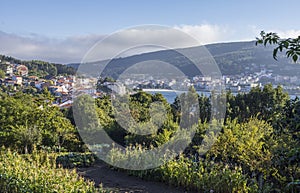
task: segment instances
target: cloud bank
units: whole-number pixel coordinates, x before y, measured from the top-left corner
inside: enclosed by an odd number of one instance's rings
[[[62,39],[46,37],[34,34],[29,36],[23,36],[0,31],[0,54],[3,54],[26,60],[31,60],[36,59],[59,63],[67,63],[80,62],[86,53],[98,42],[104,39],[107,35],[99,35],[95,34],[82,36],[73,36]],[[241,32],[238,33],[229,27],[216,25],[203,24],[201,25],[182,25],[174,26],[174,29],[180,30],[188,34],[200,42],[202,45],[212,43],[234,41],[245,39],[246,38],[241,37]],[[129,30],[128,33],[122,33],[123,37],[118,38],[116,42],[110,42],[105,48],[106,56],[110,56],[110,51],[115,50],[115,48],[126,48],[128,41],[133,42],[139,42],[139,40],[145,40],[149,41],[166,43],[167,40],[169,45],[173,42],[182,47],[188,47],[189,43],[182,40],[175,34],[167,31],[154,31],[142,29],[140,30]],[[287,31],[276,31],[283,37],[294,37],[300,34],[300,30],[291,30]],[[258,34],[253,28],[253,39]]]
[[[175,26],[175,29],[179,29],[195,38],[196,39],[202,44],[206,44],[213,43],[230,41],[234,35],[234,31],[225,26],[212,25],[206,24],[202,24],[204,25],[187,25]]]
[[[102,35],[96,35],[78,36],[70,37],[63,39],[57,39],[44,37],[37,35],[32,35],[29,37],[19,36],[19,35],[2,32],[0,30],[0,54],[4,54],[26,60],[31,60],[36,59],[60,63],[79,62],[83,56],[93,44],[100,40],[105,36]]]

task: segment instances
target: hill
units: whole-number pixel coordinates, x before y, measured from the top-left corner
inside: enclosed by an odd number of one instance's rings
[[[43,61],[37,60],[26,61],[17,59],[9,56],[1,55],[0,56],[0,69],[6,71],[6,64],[7,62],[13,64],[22,64],[28,67],[29,73],[29,75],[36,75],[42,77],[49,75],[53,76],[60,75],[74,75],[76,71],[75,69],[69,66],[61,64],[51,63]]]
[[[206,47],[213,56],[223,75],[229,75],[252,74],[263,69],[275,73],[273,74],[288,75],[293,76],[297,75],[300,69],[300,65],[296,65],[290,60],[286,59],[284,55],[282,54],[278,56],[278,61],[274,60],[272,56],[273,49],[271,47],[255,46],[254,40],[249,42],[241,42],[221,43],[205,45]],[[122,58],[116,58],[110,61],[106,60],[97,62],[99,64],[109,63],[104,70],[103,74],[115,78],[125,70],[131,66],[139,62],[151,60],[158,60],[172,64],[177,67],[186,74],[192,77],[193,76],[199,74],[198,70],[192,65],[191,61],[187,60],[183,55],[180,56],[175,52],[171,50],[163,50],[154,52],[140,54]],[[190,48],[184,48],[180,50],[191,52],[196,51],[201,47],[194,47]],[[79,63],[75,63],[67,65],[78,69]],[[95,69],[95,71],[99,71],[99,69]]]

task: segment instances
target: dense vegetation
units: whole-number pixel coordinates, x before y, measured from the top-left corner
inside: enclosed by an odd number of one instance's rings
[[[28,67],[29,73],[29,75],[35,75],[41,77],[47,76],[48,75],[52,76],[61,75],[74,75],[76,71],[75,70],[75,69],[66,65],[60,64],[51,63],[37,60],[28,61],[24,61],[7,56],[1,55],[0,56],[1,63],[9,62],[13,64],[22,64]],[[5,71],[6,70],[6,66],[4,64],[0,64],[0,69],[1,69]]]
[[[300,175],[299,163],[300,159],[299,128],[300,102],[298,98],[292,99],[284,92],[280,86],[274,88],[270,85],[265,85],[263,89],[253,88],[250,93],[234,95],[226,93],[227,103],[226,118],[220,135],[216,136],[216,141],[210,150],[201,156],[201,143],[209,127],[211,107],[209,97],[198,96],[200,120],[196,127],[196,133],[192,142],[182,155],[156,169],[141,171],[128,171],[129,173],[149,179],[154,179],[178,186],[183,186],[189,189],[204,192],[210,190],[217,192],[295,192],[299,191]],[[96,100],[98,116],[101,124],[114,141],[127,147],[131,154],[115,149],[108,155],[110,162],[119,165],[130,159],[130,164],[138,166],[140,164],[137,158],[146,150],[160,146],[170,140],[179,129],[179,124],[182,117],[181,108],[178,97],[171,106],[160,94],[152,95],[142,92],[138,92],[130,97],[130,110],[133,120],[127,119],[127,130],[122,129],[114,117],[114,109],[108,96]],[[164,107],[164,114],[155,114],[164,121],[159,129],[151,122],[157,120],[150,116],[149,108],[153,102],[160,102]],[[138,135],[127,131],[140,131],[140,129],[153,129],[158,131],[147,135]],[[196,95],[195,90],[191,89],[192,95]],[[150,158],[149,163],[157,161]],[[84,96],[81,100],[90,100]],[[84,109],[83,105],[80,109]]]
[[[76,193],[80,192],[83,193],[87,193],[106,192],[101,188],[99,189],[95,188],[94,183],[90,182],[86,182],[83,178],[78,175],[74,169],[72,171],[56,167],[55,160],[48,154],[44,152],[39,152],[35,151],[30,155],[21,155],[14,153],[9,150],[3,150],[2,148],[0,156],[0,188],[1,192],[6,193],[11,193],[30,192],[41,193],[64,192]]]
[[[17,93],[12,96],[0,91],[0,144],[3,148],[0,153],[0,191],[6,193],[33,192],[80,192],[84,193],[91,192],[104,192],[103,188],[97,189],[93,183],[87,182],[76,174],[75,170],[71,171],[60,167],[70,168],[91,165],[95,160],[93,155],[87,154],[61,154],[60,152],[84,151],[84,147],[75,128],[71,123],[57,107],[50,106],[52,97],[44,93],[40,94],[36,93],[32,94]]]
[[[216,141],[210,150],[204,154],[201,154],[201,143],[211,124],[210,97],[198,96],[192,88],[187,96],[195,96],[199,103],[200,117],[198,124],[194,128],[196,132],[191,144],[181,155],[155,169],[140,171],[127,171],[130,173],[141,177],[165,182],[172,185],[185,187],[185,188],[202,192],[213,190],[215,192],[294,192],[299,191],[300,172],[299,168],[300,158],[299,124],[300,120],[300,102],[298,98],[292,99],[279,87],[274,88],[270,85],[266,85],[263,89],[257,88],[252,89],[250,93],[234,95],[230,93],[224,95],[227,99],[226,119],[220,135],[215,137]],[[63,112],[56,107],[49,106],[51,99],[47,93],[39,93],[29,94],[17,93],[11,96],[1,91],[0,100],[0,145],[18,154],[12,153],[8,150],[3,150],[0,162],[4,166],[1,170],[1,187],[4,192],[14,191],[6,188],[11,187],[18,191],[20,187],[31,188],[36,188],[43,185],[36,183],[31,187],[32,180],[24,176],[21,169],[10,171],[10,165],[21,164],[17,167],[30,167],[36,165],[41,168],[46,167],[48,161],[35,162],[36,151],[44,151],[38,156],[46,156],[51,154],[45,152],[60,152],[87,151],[75,128],[72,109]],[[178,131],[182,113],[182,105],[177,98],[173,104],[168,104],[161,94],[152,95],[144,92],[138,92],[129,98],[130,103],[129,107],[132,117],[126,124],[133,129],[152,129],[157,131],[147,135],[138,135],[123,129],[115,119],[115,109],[109,96],[96,99],[96,114],[99,118],[99,122],[114,141],[127,147],[137,153],[125,154],[115,149],[108,155],[112,158],[112,162],[121,162],[129,157],[136,156],[147,149],[155,148],[169,141]],[[94,160],[93,156],[83,158],[75,154],[71,158],[66,154],[60,157],[56,161],[65,167],[72,167],[86,164],[90,165]],[[153,114],[149,108],[153,102],[164,108],[161,115],[159,111]],[[84,102],[89,99],[83,97],[82,110],[90,111],[84,108]],[[48,172],[54,172],[55,168],[52,164]],[[156,121],[163,120],[158,129]],[[35,171],[37,176],[42,175]],[[58,180],[58,177],[49,180]],[[8,182],[8,178],[14,181]],[[124,119],[129,120],[125,115]]]
[[[202,155],[201,144],[210,125],[211,119],[211,111],[210,98],[205,96],[198,96],[193,88],[185,97],[190,97],[190,101],[196,99],[200,110],[200,119],[194,128],[196,132],[192,142],[182,154],[154,169],[139,171],[126,171],[132,174],[144,178],[161,181],[176,186],[182,186],[188,189],[200,192],[210,191],[219,192],[299,192],[300,166],[300,135],[300,102],[298,98],[292,99],[279,87],[274,88],[270,85],[266,85],[263,89],[255,88],[246,94],[239,94],[235,96],[230,93],[224,94],[227,99],[226,117],[220,136],[214,136],[216,141],[210,150]],[[77,188],[81,190],[70,189],[70,192],[89,192],[92,187],[76,177],[74,172],[68,173],[62,169],[56,168],[48,158],[43,157],[62,152],[83,152],[87,150],[75,128],[72,108],[63,111],[50,105],[52,98],[47,92],[27,94],[18,92],[11,96],[2,90],[0,94],[0,145],[6,148],[1,153],[0,164],[0,172],[1,176],[0,185],[7,192],[21,192],[20,188],[25,188],[26,191],[32,191],[43,187],[51,192],[53,186],[59,188],[64,187]],[[125,130],[118,123],[115,116],[116,107],[112,105],[110,96],[95,99],[96,108],[95,112],[99,122],[114,141],[131,149],[133,153],[125,154],[115,148],[107,156],[114,163],[139,156],[145,150],[158,147],[170,140],[180,128],[180,121],[185,119],[181,111],[184,104],[179,103],[181,98],[177,98],[173,104],[169,104],[161,94],[152,95],[144,92],[139,92],[129,97],[129,111],[132,116],[132,120],[125,115],[129,129]],[[94,160],[94,156],[82,157],[74,153],[71,157],[66,154],[60,156],[54,161],[65,167],[89,166]],[[94,100],[83,95],[80,108],[87,113],[92,113],[85,105],[88,100]],[[150,135],[140,135],[130,132],[132,130],[155,130]],[[164,107],[162,112],[151,112],[151,104],[160,104]],[[60,180],[61,185],[45,184],[44,178],[54,183]],[[98,132],[97,126],[90,126],[90,131],[93,135]],[[51,176],[51,172],[62,172],[66,176],[61,175]],[[33,179],[23,173],[32,172]],[[40,169],[32,171],[31,167]],[[80,189],[83,185],[87,189]],[[139,164],[132,161],[131,164]],[[79,184],[73,186],[73,182]],[[164,121],[157,125],[160,120]],[[37,159],[36,155],[42,157]]]
[[[0,93],[0,107],[1,111],[0,120],[0,145],[18,150],[21,153],[30,153],[35,145],[39,148],[50,148],[59,151],[66,149],[70,151],[77,151],[80,149],[81,143],[75,128],[67,118],[63,114],[58,107],[49,106],[51,98],[47,98],[47,95],[41,94],[26,94],[19,92],[12,97],[5,93]]]

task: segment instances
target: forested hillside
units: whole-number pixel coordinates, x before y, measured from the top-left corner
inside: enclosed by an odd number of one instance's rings
[[[61,64],[50,63],[48,62],[38,60],[24,61],[8,56],[2,55],[0,55],[0,56],[0,61],[1,59],[0,65],[0,69],[4,70],[5,72],[6,68],[6,67],[5,63],[8,62],[14,64],[22,64],[28,67],[29,73],[29,75],[36,75],[40,77],[42,77],[48,75],[54,76],[59,75],[74,75],[76,71],[75,70],[74,68]]]
[[[271,71],[275,74],[290,75],[290,76],[297,75],[300,69],[300,65],[295,65],[292,61],[288,59],[282,54],[278,54],[278,61],[274,60],[272,56],[273,51],[272,47],[265,48],[262,46],[256,46],[254,40],[249,42],[238,42],[224,43],[210,44],[205,46],[212,55],[213,56],[223,75],[239,75],[243,73],[253,74],[263,68]],[[198,70],[192,67],[191,62],[185,59],[183,55],[180,56],[175,52],[171,50],[162,50],[164,51],[159,51],[131,56],[123,58],[116,58],[111,61],[99,61],[98,63],[103,65],[109,62],[109,64],[104,71],[103,74],[116,78],[120,74],[126,69],[139,62],[151,60],[158,60],[166,62],[177,67],[188,76],[192,77],[199,74]],[[184,48],[184,50],[191,52],[199,50],[196,46],[191,48]],[[72,67],[77,68],[79,64],[74,63],[67,65]]]

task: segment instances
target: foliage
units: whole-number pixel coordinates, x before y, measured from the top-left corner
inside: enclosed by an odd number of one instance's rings
[[[57,107],[48,106],[48,103],[37,97],[33,97],[28,94],[17,93],[16,95],[12,96],[3,95],[0,99],[0,107],[1,111],[0,116],[0,144],[12,148],[17,149],[21,152],[27,153],[32,151],[33,146],[38,146],[57,147],[59,152],[64,147],[70,150],[79,149],[80,142],[75,129],[71,124],[69,120],[64,117]]]
[[[12,57],[1,55],[0,54],[0,59],[1,59],[3,63],[4,61],[9,62],[15,64],[22,64],[28,67],[29,73],[29,75],[36,75],[42,77],[48,75],[54,76],[59,75],[74,75],[76,71],[75,70],[75,69],[66,65],[60,64],[51,63],[38,60],[26,61],[19,60]]]
[[[198,162],[194,162],[193,160],[186,158],[181,155],[178,159],[167,163],[160,168],[163,176],[162,179],[168,183],[174,185],[178,186],[182,186],[192,190],[197,190],[197,192],[216,192],[220,193],[224,192],[256,192],[257,188],[256,184],[251,184],[249,179],[247,179],[247,176],[243,174],[243,171],[241,167],[232,167],[228,165],[222,163],[218,163],[212,162],[205,160],[201,160]]]
[[[7,94],[8,90],[0,91],[0,145],[11,148],[15,151],[26,154],[21,156],[16,154],[2,153],[14,157],[18,162],[23,163],[22,158],[29,166],[38,165],[29,157],[36,156],[34,148],[46,150],[50,152],[57,151],[84,151],[84,145],[76,129],[73,115],[76,116],[76,127],[87,133],[92,145],[97,145],[101,131],[105,130],[113,140],[131,151],[125,151],[114,148],[107,155],[111,162],[117,164],[128,163],[131,167],[140,165],[139,158],[145,151],[159,147],[167,142],[188,143],[188,132],[183,132],[186,124],[180,120],[191,118],[194,112],[197,117],[190,128],[197,132],[191,142],[182,154],[169,162],[157,159],[154,154],[143,161],[150,165],[160,162],[165,164],[155,169],[140,171],[127,171],[130,173],[147,179],[163,181],[176,186],[181,186],[201,192],[209,191],[220,192],[269,192],[273,191],[294,192],[299,191],[300,167],[300,143],[299,139],[300,99],[290,99],[280,86],[275,88],[271,85],[265,85],[262,89],[258,87],[252,89],[249,93],[234,95],[227,93],[227,104],[226,121],[219,136],[215,135],[207,136],[217,140],[211,150],[203,156],[201,146],[209,131],[214,129],[215,120],[211,116],[211,101],[219,101],[210,97],[200,96],[191,88],[189,93],[179,96],[171,106],[160,94],[152,95],[142,92],[138,92],[127,98],[105,96],[95,99],[86,95],[77,97],[72,108],[63,112],[57,108],[50,105],[51,97],[46,90],[42,93],[25,93],[16,92],[11,96]],[[90,165],[94,160],[93,154],[83,154],[73,153],[60,155],[57,159],[57,163],[65,167],[78,167]],[[20,183],[22,187],[27,188],[26,182],[28,176],[22,174],[15,176],[11,171],[9,178],[2,175],[0,181],[0,186],[4,188],[4,184]],[[173,152],[169,151],[164,157],[174,156]],[[38,163],[41,167],[48,162],[44,160]],[[86,119],[77,113],[84,112]],[[19,189],[18,188],[6,190],[12,192]],[[0,172],[5,171],[0,163]],[[8,164],[2,157],[0,162]],[[125,121],[126,128],[119,121]],[[198,105],[200,111],[194,111]],[[124,104],[125,99],[129,101],[128,104]],[[180,136],[175,135],[180,132]],[[105,144],[104,140],[100,144]]]
[[[0,156],[0,186],[1,192],[6,193],[32,192],[39,193],[74,192],[88,193],[101,192],[105,192],[101,186],[100,189],[96,189],[93,182],[86,181],[81,177],[77,175],[75,170],[67,170],[60,168],[56,168],[55,164],[47,154],[40,152],[35,152],[31,155],[27,156],[23,156],[16,153],[14,153],[9,150],[2,150]]]
[[[285,51],[285,55],[289,58],[290,56],[294,62],[295,62],[299,61],[300,53],[300,36],[299,36],[296,38],[281,39],[278,35],[278,34],[273,32],[267,33],[263,31],[261,31],[260,36],[260,38],[255,38],[257,39],[256,44],[263,44],[265,47],[268,44],[272,45],[272,44],[276,45],[276,46],[273,51],[273,57],[276,61],[277,59],[277,55],[278,51],[282,52]]]
[[[297,183],[300,175],[299,164],[300,156],[299,145],[293,140],[289,134],[275,133],[273,127],[265,121],[255,118],[252,118],[239,124],[236,119],[231,121],[227,120],[222,132],[211,149],[204,156],[200,157],[195,153],[202,142],[206,132],[209,127],[207,123],[199,123],[195,137],[188,149],[180,156],[170,161],[165,160],[165,164],[159,167],[154,169],[138,171],[128,170],[128,173],[147,179],[163,181],[171,185],[179,186],[200,192],[212,191],[217,192],[266,192],[279,191],[290,192],[297,191],[299,187]],[[115,165],[131,164],[126,167],[141,165],[138,158],[148,149],[140,145],[137,146],[128,146],[126,153],[117,149],[112,149],[108,155],[109,161]],[[142,164],[154,164],[161,161],[149,156]],[[164,159],[171,155],[165,154]]]
[[[56,160],[56,164],[63,167],[64,168],[72,168],[77,167],[75,168],[82,167],[88,167],[94,164],[96,160],[96,156],[94,154],[90,153],[77,153],[69,152],[69,153],[58,156],[57,156]]]
[[[262,121],[255,119],[250,119],[248,122],[239,124],[236,120],[227,123],[223,128],[223,132],[213,146],[209,152],[207,156],[214,158],[216,160],[221,161],[227,164],[239,165],[248,173],[252,173],[252,175],[257,175],[257,173],[261,173],[267,175],[269,175],[272,157],[271,148],[274,142],[273,143],[271,135],[273,132],[273,128],[268,124],[264,121]]]
[[[196,162],[195,159],[188,158],[182,155],[181,154],[178,158],[167,162],[159,167],[154,169],[138,171],[127,171],[129,174],[141,177],[142,178],[150,180],[162,181],[170,185],[176,186],[183,187],[189,190],[200,192],[214,192],[218,193],[237,192],[258,192],[258,187],[257,182],[253,179],[249,179],[244,173],[241,167],[231,166],[227,164],[214,162],[204,159],[202,159]]]
[[[4,71],[0,69],[0,79],[6,78],[5,77],[5,72]]]
[[[288,94],[284,92],[282,87],[278,85],[275,89],[271,84],[267,84],[262,89],[258,87],[252,88],[249,93],[241,93],[234,97],[230,92],[227,96],[227,110],[226,117],[232,119],[232,120],[236,118],[239,122],[243,122],[247,120],[252,117],[257,117],[272,123],[272,125],[277,127],[274,129],[280,129],[278,123],[282,117],[281,117],[284,113],[286,105],[289,99]]]

